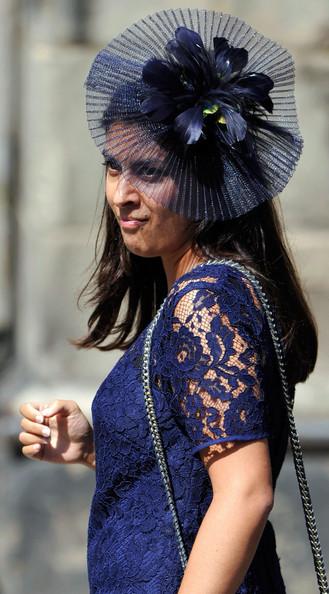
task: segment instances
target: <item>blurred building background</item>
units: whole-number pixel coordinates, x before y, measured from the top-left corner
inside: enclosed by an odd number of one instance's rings
[[[99,154],[90,137],[85,120],[83,83],[94,55],[117,33],[152,10],[178,6],[167,1],[140,2],[103,0],[1,0],[0,7],[0,227],[0,450],[1,484],[0,590],[1,594],[88,594],[85,557],[88,508],[94,485],[94,473],[86,469],[37,463],[20,456],[18,407],[20,402],[29,400],[76,399],[89,415],[91,401],[98,386],[121,353],[80,352],[70,346],[67,338],[80,336],[85,330],[88,311],[77,311],[76,298],[87,279],[103,202],[103,171]],[[316,369],[305,385],[297,385],[295,411],[297,427],[305,449],[305,466],[309,478],[325,556],[329,557],[329,522],[328,511],[329,477],[329,396],[328,365],[329,343],[329,185],[328,166],[329,144],[329,9],[328,0],[277,0],[271,3],[260,0],[223,0],[219,2],[200,2],[197,6],[235,14],[266,35],[279,41],[293,53],[296,63],[296,94],[305,148],[296,172],[281,198],[288,235],[306,291],[316,316],[319,329],[319,355]],[[311,594],[317,590],[293,463],[289,454],[278,482],[276,504],[271,516],[277,535],[277,546],[289,594]],[[186,0],[180,0],[179,7],[190,6]]]

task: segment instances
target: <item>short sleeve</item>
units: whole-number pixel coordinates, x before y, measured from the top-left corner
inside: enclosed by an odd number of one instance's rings
[[[250,440],[269,437],[268,422],[263,382],[266,365],[266,358],[264,348],[264,326],[266,321],[263,309],[248,279],[228,275],[222,283],[210,285],[200,282],[187,287],[174,301],[170,323],[171,327],[167,339],[167,363],[166,368],[171,378],[171,386],[177,415],[191,442],[191,452],[195,453],[204,448],[213,444]]]

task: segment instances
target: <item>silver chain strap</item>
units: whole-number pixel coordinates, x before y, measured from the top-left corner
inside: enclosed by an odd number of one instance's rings
[[[320,594],[329,594],[328,582],[316,522],[312,505],[311,497],[304,466],[301,447],[293,415],[294,400],[289,391],[282,344],[269,301],[259,281],[249,269],[239,263],[229,259],[212,259],[199,265],[201,267],[216,263],[227,264],[241,271],[250,281],[254,287],[264,308],[276,353],[284,397],[287,410],[289,425],[289,434],[295,467],[305,518]],[[166,301],[166,297],[152,321],[147,331],[144,344],[143,361],[143,380],[145,404],[148,416],[151,434],[158,463],[164,484],[176,534],[180,558],[183,570],[186,565],[188,557],[186,552],[179,520],[174,500],[173,492],[160,431],[155,412],[150,383],[149,370],[152,335],[156,324]]]

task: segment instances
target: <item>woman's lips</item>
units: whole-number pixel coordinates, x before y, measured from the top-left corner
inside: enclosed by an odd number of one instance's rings
[[[120,219],[120,223],[121,227],[129,229],[130,228],[137,228],[143,225],[148,221],[146,220],[142,220],[132,219],[128,220]]]

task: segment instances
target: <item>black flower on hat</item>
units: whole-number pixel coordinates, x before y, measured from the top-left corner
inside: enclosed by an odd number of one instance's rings
[[[210,53],[206,50],[199,34],[181,25],[175,30],[175,39],[169,41],[166,46],[168,60],[153,58],[147,61],[142,72],[142,78],[145,85],[144,99],[141,104],[141,112],[156,122],[172,123],[174,130],[184,144],[195,144],[202,138],[207,138],[207,130],[216,128],[219,140],[230,146],[245,139],[249,123],[254,125],[266,111],[273,113],[273,104],[269,94],[274,85],[273,81],[267,74],[254,72],[243,72],[248,62],[248,51],[244,48],[236,48],[230,45],[225,37],[214,37],[214,48]]]

